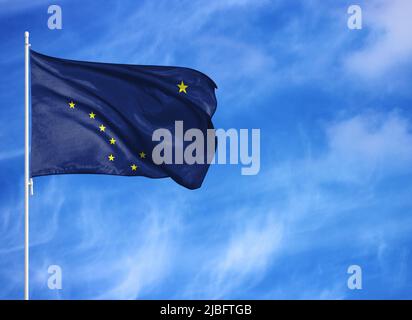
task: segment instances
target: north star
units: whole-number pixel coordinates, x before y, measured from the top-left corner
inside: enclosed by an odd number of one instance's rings
[[[178,307],[170,306],[168,303],[166,307],[161,307],[160,314],[165,315],[186,315],[190,318],[192,316],[194,309],[194,307]]]

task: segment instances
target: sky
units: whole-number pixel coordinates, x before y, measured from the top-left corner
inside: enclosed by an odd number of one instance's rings
[[[149,1],[60,1],[64,28],[50,31],[47,26],[49,1],[0,1],[0,64],[2,72],[0,87],[0,180],[0,299],[23,299],[24,269],[24,31],[30,31],[31,48],[44,54],[70,59],[119,63],[187,66],[204,72],[216,82],[218,105],[213,121],[216,128],[261,129],[261,161],[259,175],[241,176],[241,165],[212,165],[201,188],[189,191],[168,179],[131,178],[99,175],[61,175],[35,178],[30,210],[30,298],[35,299],[412,299],[412,112],[412,36],[412,2],[407,0],[347,1],[296,0],[290,1],[215,0]],[[362,7],[362,30],[351,30],[347,27],[348,7],[356,3]],[[62,271],[62,290],[52,290],[47,286],[49,265],[59,265]],[[351,264],[362,268],[362,290],[350,290],[347,284]]]

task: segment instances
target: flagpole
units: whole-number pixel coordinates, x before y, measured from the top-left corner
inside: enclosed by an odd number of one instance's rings
[[[24,180],[25,190],[25,207],[24,224],[25,228],[24,249],[24,299],[29,301],[29,190],[31,182],[29,176],[29,64],[29,32],[26,31],[25,34],[25,176]]]

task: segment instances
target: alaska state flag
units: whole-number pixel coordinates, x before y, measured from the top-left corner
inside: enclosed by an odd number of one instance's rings
[[[59,174],[105,174],[127,176],[143,176],[153,178],[170,177],[182,186],[192,189],[200,188],[208,169],[209,163],[155,164],[152,158],[152,149],[160,142],[151,140],[155,129],[166,128],[175,136],[175,121],[183,121],[184,130],[195,128],[201,130],[205,137],[208,129],[214,129],[211,119],[216,109],[215,84],[208,76],[196,70],[180,67],[148,66],[74,61],[47,56],[30,50],[32,116],[30,173],[32,177]],[[183,141],[183,147],[189,143]]]

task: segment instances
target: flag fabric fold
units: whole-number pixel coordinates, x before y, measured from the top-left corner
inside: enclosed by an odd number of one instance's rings
[[[185,130],[196,128],[202,131],[205,137],[208,129],[213,129],[212,117],[216,109],[215,84],[208,76],[196,70],[180,67],[147,66],[76,61],[51,57],[30,50],[32,122],[30,171],[32,177],[59,174],[105,174],[125,176],[143,176],[153,178],[170,177],[181,185],[191,189],[200,188],[209,167],[208,163],[182,164],[155,164],[152,158],[152,149],[160,142],[152,141],[153,131],[162,128],[167,129],[174,135],[176,121],[183,121]],[[184,147],[190,142],[184,142]]]

